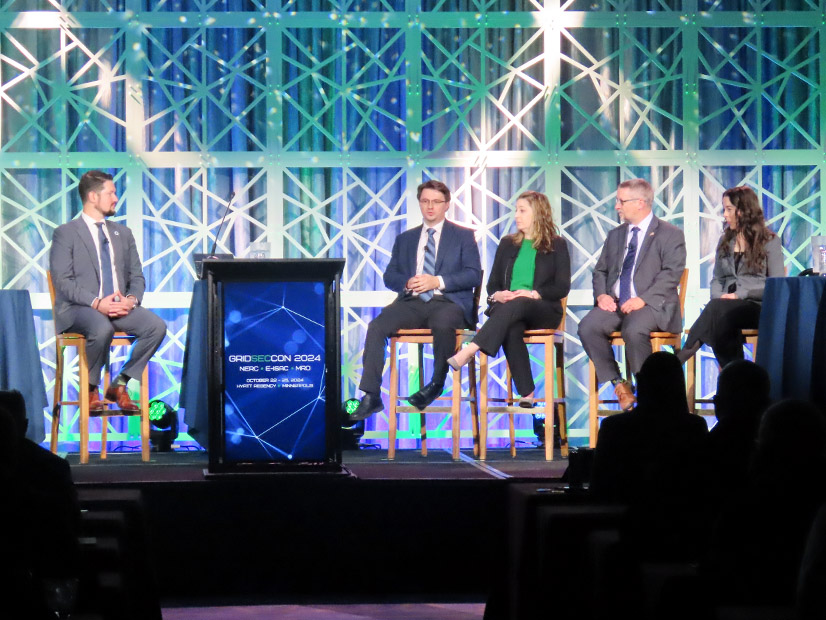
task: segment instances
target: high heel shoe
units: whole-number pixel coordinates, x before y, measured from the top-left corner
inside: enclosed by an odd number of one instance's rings
[[[457,371],[461,369],[461,367],[465,364],[460,364],[455,356],[452,357],[447,359],[447,363],[453,370]]]

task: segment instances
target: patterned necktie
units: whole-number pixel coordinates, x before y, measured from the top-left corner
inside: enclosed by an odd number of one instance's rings
[[[631,290],[632,276],[637,250],[637,234],[640,229],[636,226],[632,228],[631,237],[627,248],[627,252],[624,259],[620,279],[620,295],[619,300],[620,306],[631,298]]]
[[[435,274],[435,240],[434,236],[436,232],[434,228],[428,228],[427,230],[428,238],[425,247],[422,274],[433,275]],[[433,290],[422,292],[419,296],[423,301],[428,302],[433,298]]]
[[[99,236],[100,257],[101,267],[102,293],[104,297],[108,296],[114,293],[114,288],[112,267],[109,242],[103,230],[103,226],[104,222],[95,223],[99,230],[98,236]]]

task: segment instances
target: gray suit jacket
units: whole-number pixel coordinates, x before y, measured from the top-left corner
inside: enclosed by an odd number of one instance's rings
[[[686,251],[684,235],[680,229],[654,216],[638,254],[633,281],[637,296],[653,309],[660,331],[679,332],[683,329],[677,288],[686,263]],[[593,275],[594,300],[602,294],[613,295],[613,287],[619,278],[625,251],[628,224],[624,223],[608,233]]]
[[[735,283],[737,298],[761,302],[767,277],[784,277],[785,273],[782,246],[779,236],[775,236],[766,244],[766,264],[762,270],[755,270],[746,266],[745,261],[741,261],[739,269],[735,269],[734,250],[735,240],[731,239],[728,255],[723,257],[719,251],[716,256],[711,287],[711,299],[720,298],[722,294],[727,293],[730,285]]]
[[[50,269],[55,291],[55,326],[58,333],[65,331],[73,324],[72,306],[90,306],[100,291],[100,277],[97,251],[91,233],[82,219],[78,217],[70,222],[60,226],[55,230],[50,251]],[[113,256],[113,261],[122,295],[134,295],[140,304],[145,290],[145,281],[134,237],[128,227],[106,220]]]

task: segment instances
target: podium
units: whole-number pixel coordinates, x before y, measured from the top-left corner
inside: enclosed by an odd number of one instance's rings
[[[209,434],[209,473],[228,473],[274,471],[341,471],[340,424],[340,303],[339,282],[345,261],[341,259],[235,259],[204,261],[207,302],[207,367]]]

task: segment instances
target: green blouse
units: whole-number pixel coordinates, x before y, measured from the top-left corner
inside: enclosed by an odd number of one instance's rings
[[[513,266],[510,287],[510,291],[523,290],[533,291],[533,285],[535,269],[535,262],[537,251],[533,246],[533,241],[529,239],[523,239],[519,252]]]

